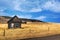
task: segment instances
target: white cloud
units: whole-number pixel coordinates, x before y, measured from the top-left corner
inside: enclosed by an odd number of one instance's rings
[[[54,0],[46,0],[46,1],[40,0],[40,1],[39,0],[33,1],[33,2],[27,0],[15,0],[15,1],[13,1],[13,4],[14,6],[13,7],[14,10],[22,11],[22,12],[40,12],[44,10],[50,10],[50,11],[54,11],[54,12],[60,12],[60,2],[58,2]],[[40,1],[42,1],[40,2]],[[43,2],[43,3],[42,3]]]
[[[13,4],[12,9],[20,11],[22,11],[21,7],[20,9],[21,1],[17,0],[16,0],[12,2],[14,3]]]
[[[0,8],[0,12],[5,10],[1,9]]]
[[[48,17],[44,16],[40,16],[34,19],[43,20],[44,20]]]
[[[0,12],[2,12],[7,8],[0,8]]]
[[[0,16],[6,16],[10,14],[0,11]]]
[[[43,10],[40,8],[34,8],[29,11],[31,12],[41,12]]]
[[[43,7],[44,10],[48,10],[56,12],[60,12],[60,2],[56,2],[55,0],[53,1],[49,1],[44,4]]]
[[[48,10],[56,12],[60,12],[60,2],[59,2],[55,0],[0,0],[0,5],[4,4],[4,6],[1,6],[7,9],[11,9],[24,12],[40,12],[44,10]],[[2,9],[3,9],[3,8],[2,7]]]
[[[29,2],[31,1],[22,0],[24,1],[13,1],[14,5],[13,9],[16,10],[26,12],[38,12],[43,10],[41,9],[40,6],[38,2],[40,1]]]
[[[21,18],[26,18],[31,19],[32,17],[32,15],[16,15]]]

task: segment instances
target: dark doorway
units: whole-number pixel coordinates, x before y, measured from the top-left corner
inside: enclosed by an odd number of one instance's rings
[[[14,28],[20,28],[21,27],[21,23],[14,23]]]

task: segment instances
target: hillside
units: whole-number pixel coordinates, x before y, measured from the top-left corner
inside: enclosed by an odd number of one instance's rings
[[[12,18],[14,17],[4,16],[0,16],[0,23],[6,23]],[[22,18],[18,18],[20,19],[27,22],[27,21],[34,22],[44,22],[39,20],[34,19],[30,19]]]

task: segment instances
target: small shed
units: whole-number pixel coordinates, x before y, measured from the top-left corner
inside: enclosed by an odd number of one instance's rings
[[[8,26],[9,30],[11,28],[21,28],[21,26],[22,20],[20,19],[16,16],[15,16],[9,20],[8,22]]]

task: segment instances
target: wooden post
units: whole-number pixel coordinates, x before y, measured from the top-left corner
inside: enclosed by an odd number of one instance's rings
[[[3,36],[5,36],[5,28],[4,31]]]
[[[29,33],[31,33],[31,29],[30,28]]]
[[[48,34],[49,36],[50,27],[48,25]]]
[[[49,32],[49,28],[48,26],[48,30]]]

